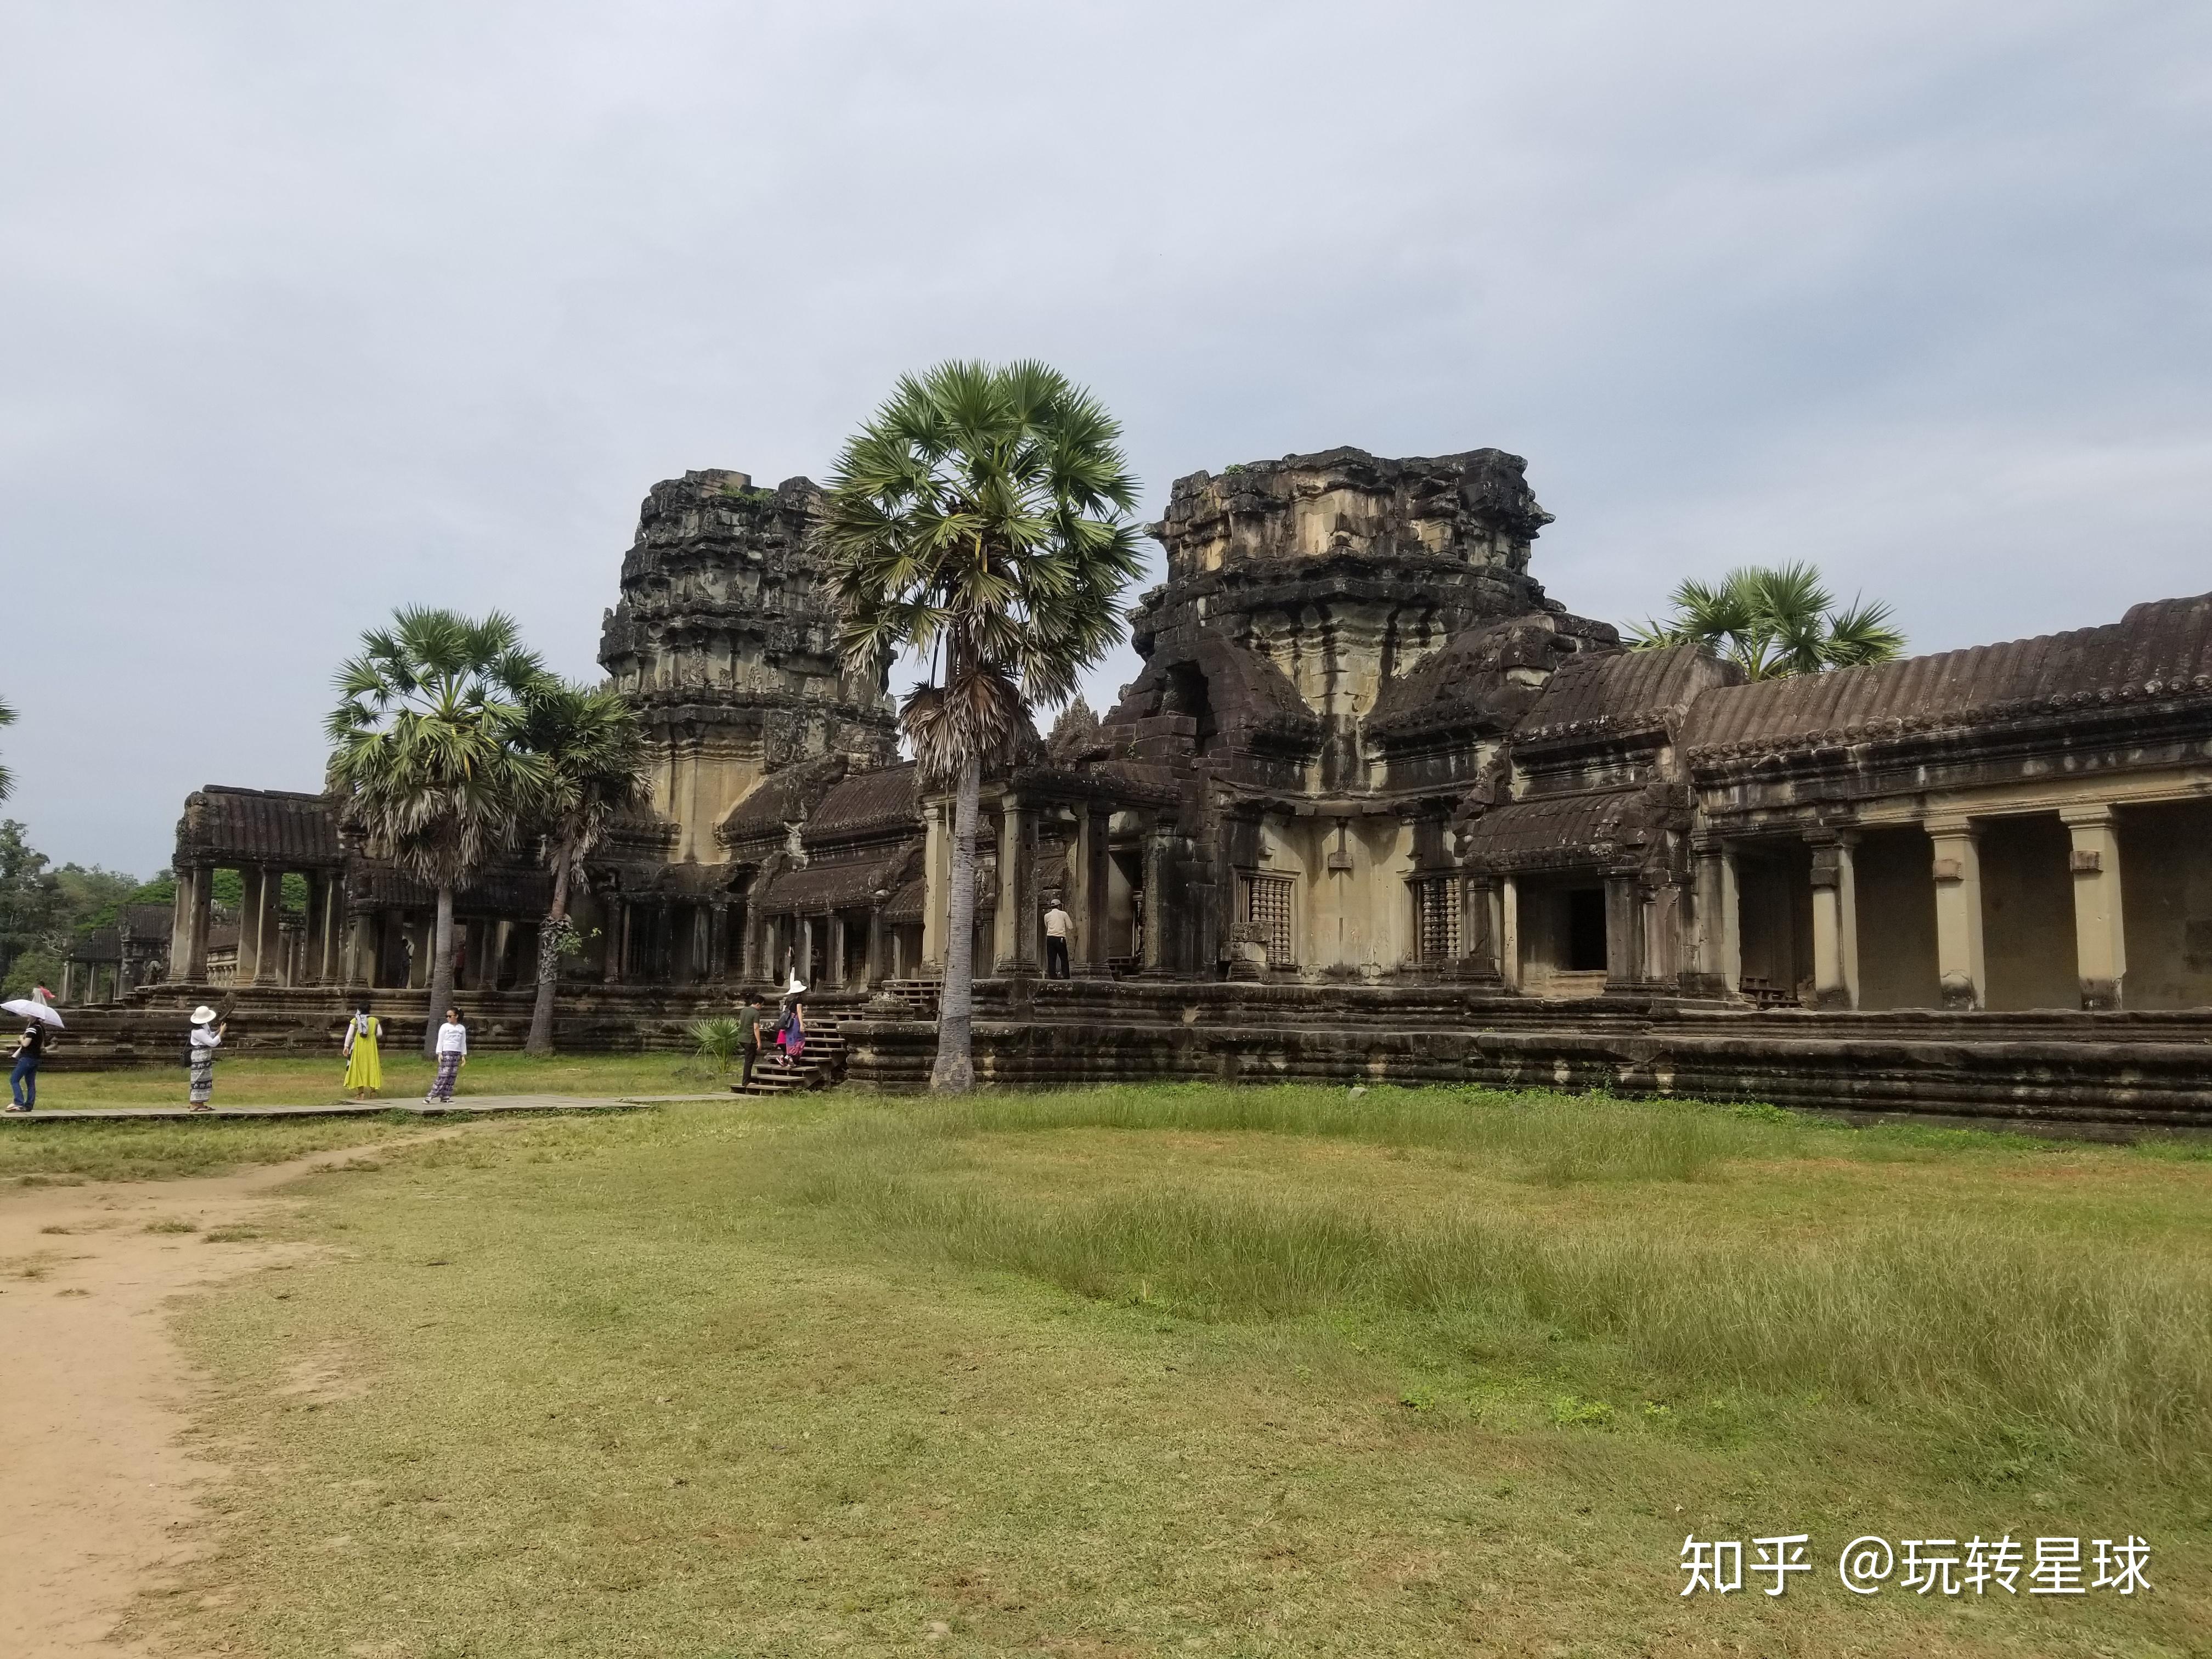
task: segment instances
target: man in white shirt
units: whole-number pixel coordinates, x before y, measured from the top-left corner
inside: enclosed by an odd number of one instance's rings
[[[1047,975],[1051,978],[1067,979],[1070,975],[1069,941],[1073,923],[1071,915],[1054,900],[1045,913],[1044,921]]]
[[[467,1051],[466,1029],[456,1008],[448,1008],[436,1039],[437,1075],[424,1103],[451,1103],[458,1072],[465,1060]]]

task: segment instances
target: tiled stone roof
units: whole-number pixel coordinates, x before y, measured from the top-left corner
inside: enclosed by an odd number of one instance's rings
[[[2021,719],[2060,717],[2171,700],[2212,701],[2212,594],[2138,604],[2119,623],[1857,668],[1719,689],[1700,697],[1690,714],[1683,737],[1693,762],[1897,738]]]
[[[872,832],[910,830],[919,823],[916,766],[908,763],[851,774],[830,788],[808,818],[805,834],[809,842],[859,837]]]
[[[1468,864],[1500,871],[1615,865],[1636,861],[1655,832],[1653,804],[1646,789],[1635,788],[1579,792],[1504,803],[1491,808],[1468,826],[1462,845],[1462,856]]]
[[[1513,733],[1516,746],[1666,732],[1678,726],[1700,695],[1740,680],[1741,672],[1686,645],[1655,649],[1578,653],[1564,661]]]
[[[344,862],[336,804],[327,796],[305,793],[210,786],[190,795],[178,827],[176,862],[179,866],[270,864],[292,867],[335,867]]]

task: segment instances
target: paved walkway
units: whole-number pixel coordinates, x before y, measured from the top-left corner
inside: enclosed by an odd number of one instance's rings
[[[216,1106],[198,1114],[181,1106],[67,1109],[0,1115],[0,1125],[66,1122],[72,1121],[182,1121],[337,1117],[373,1117],[390,1113],[422,1117],[474,1117],[519,1114],[592,1113],[629,1110],[675,1101],[734,1099],[727,1091],[720,1094],[610,1097],[587,1097],[543,1095],[462,1097],[449,1103],[429,1103],[416,1100],[392,1100],[290,1105]]]

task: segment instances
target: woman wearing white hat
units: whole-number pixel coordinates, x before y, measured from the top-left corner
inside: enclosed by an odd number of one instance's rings
[[[221,1045],[228,1023],[217,1024],[217,1012],[204,1003],[193,1010],[188,1050],[191,1111],[198,1112],[210,1110],[216,1049]]]

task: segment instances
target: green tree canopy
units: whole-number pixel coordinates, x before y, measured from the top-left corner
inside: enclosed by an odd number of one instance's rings
[[[900,717],[928,787],[954,789],[954,834],[945,969],[934,1088],[954,1091],[973,1087],[968,1030],[972,1006],[975,833],[982,769],[1006,759],[1030,726],[1032,707],[1058,707],[1075,695],[1079,677],[1121,638],[1125,620],[1117,597],[1142,566],[1133,514],[1138,489],[1120,447],[1120,427],[1096,398],[1043,363],[954,362],[901,380],[890,398],[843,449],[832,472],[822,535],[833,559],[843,616],[841,642],[848,665],[881,682],[895,659],[909,653],[925,664],[926,680],[906,697]]]
[[[339,702],[326,720],[331,788],[345,798],[346,817],[362,831],[370,854],[389,859],[437,891],[437,908],[424,1053],[433,1053],[436,1027],[453,994],[453,889],[491,857],[513,846],[539,804],[547,769],[522,743],[526,699],[546,675],[539,659],[522,647],[516,623],[501,612],[474,621],[442,610],[411,606],[397,611],[390,625],[364,634],[362,651],[337,673]]]
[[[1674,612],[1667,618],[1628,626],[1631,645],[1646,649],[1691,643],[1739,666],[1754,681],[1888,660],[1903,654],[1906,637],[1891,624],[1889,605],[1857,600],[1839,610],[1815,567],[1801,562],[1779,567],[1746,567],[1729,573],[1718,585],[1686,579],[1670,597]]]
[[[617,814],[643,799],[647,757],[643,730],[629,700],[611,686],[588,687],[548,678],[541,679],[525,696],[521,742],[544,769],[534,823],[543,836],[542,854],[554,877],[551,900],[539,942],[538,980],[526,1051],[542,1054],[552,1051],[552,1020],[561,957],[570,936],[568,917],[571,884],[582,878],[583,863]]]

